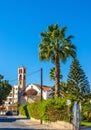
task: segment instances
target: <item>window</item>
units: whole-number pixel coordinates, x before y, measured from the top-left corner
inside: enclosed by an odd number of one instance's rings
[[[22,73],[22,69],[19,69],[19,74]]]
[[[22,75],[20,75],[19,78],[20,81],[22,79]]]
[[[20,84],[21,86],[21,82],[20,80]]]

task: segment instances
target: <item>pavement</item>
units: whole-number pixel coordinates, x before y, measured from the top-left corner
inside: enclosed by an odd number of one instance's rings
[[[35,130],[33,129],[42,130],[40,129],[44,130],[48,130],[52,129],[50,130],[55,129],[53,127],[49,127],[49,126],[44,124],[40,124],[40,120],[39,122],[37,121],[32,120],[22,116],[0,116],[0,130]]]
[[[24,118],[19,118],[12,116],[0,116],[0,130],[33,130],[35,129],[31,126],[28,126],[19,120],[21,120]]]
[[[39,121],[28,119],[25,118],[24,120],[24,118],[20,120],[20,121],[28,126],[33,126],[31,127],[35,129],[39,130],[37,129],[48,130],[61,130],[56,128],[55,128],[51,126],[48,124],[41,124],[41,121]],[[22,118],[20,115],[19,118]]]
[[[91,127],[82,127],[81,130],[91,130]]]
[[[64,130],[59,128],[58,129],[55,125],[55,127],[50,125],[51,124],[41,124],[40,121],[33,120],[29,119],[27,120],[24,119],[20,121],[23,122],[25,124],[30,126],[31,124],[32,128],[34,125],[34,129],[38,129],[37,130],[39,129],[46,130]],[[83,127],[81,128],[79,129],[81,130],[91,130],[91,127]],[[68,128],[70,129],[63,129],[66,130],[75,130],[72,128]]]
[[[67,129],[67,124],[63,125],[66,127],[63,127],[63,129],[62,128],[63,123],[63,121],[61,125],[60,122],[58,125],[58,122],[51,124],[52,123],[46,124],[41,124],[41,123],[40,119],[39,121],[33,119],[29,119],[23,116],[0,116],[0,130],[33,130],[35,129],[39,130],[74,130],[72,126],[71,128],[68,124],[69,127]],[[79,130],[91,130],[91,127],[83,127]]]

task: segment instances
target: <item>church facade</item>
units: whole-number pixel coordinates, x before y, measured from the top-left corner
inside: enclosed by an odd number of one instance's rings
[[[15,85],[13,86],[11,91],[8,97],[7,96],[7,101],[5,101],[5,103],[6,105],[11,104],[17,104],[19,105],[26,104],[41,100],[41,85],[39,84],[34,84],[26,85],[26,68],[23,66],[22,66],[18,68],[18,85]],[[47,100],[45,99],[50,98],[50,96],[52,92],[53,91],[51,86],[48,86],[42,85],[42,99]]]
[[[19,67],[18,70],[18,99],[19,105],[24,104],[26,104],[41,100],[41,88],[42,90],[42,97],[45,101],[47,98],[50,98],[50,94],[52,93],[52,88],[53,87],[49,86],[42,85],[42,89],[40,84],[34,84],[26,85],[26,71],[25,67],[21,66],[23,67]]]
[[[24,105],[22,104],[27,104],[39,101],[42,99],[46,100],[47,99],[51,97],[51,92],[52,94],[53,90],[51,86],[47,86],[43,85],[42,86],[39,84],[34,84],[26,85],[26,68],[23,66],[22,66],[18,68],[18,84],[13,86],[12,85],[12,89],[9,95],[3,105],[4,106],[0,106],[0,114],[3,114],[7,112],[7,111],[11,111],[16,114],[17,112],[17,106]],[[41,90],[42,88],[42,92]]]

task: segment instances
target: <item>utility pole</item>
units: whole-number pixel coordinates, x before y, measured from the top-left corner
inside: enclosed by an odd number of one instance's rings
[[[41,67],[40,72],[40,78],[41,90],[41,96],[40,99],[41,97],[40,101],[41,99],[41,103],[43,98],[42,94],[42,90],[43,78],[43,71]],[[40,119],[40,124],[42,124],[42,119]]]
[[[41,88],[41,102],[43,98],[42,94],[42,90],[43,80],[43,72],[42,67],[40,71],[40,76]]]

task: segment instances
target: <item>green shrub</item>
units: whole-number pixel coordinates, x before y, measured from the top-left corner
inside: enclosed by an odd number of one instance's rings
[[[29,115],[29,117],[32,117],[36,119],[40,119],[41,118],[39,110],[39,106],[38,103],[31,103],[33,104],[29,104],[27,107]]]
[[[87,121],[91,122],[91,103],[87,102],[88,103],[82,104],[82,119],[83,121]]]
[[[19,110],[20,115],[22,115],[28,117],[29,117],[29,114],[27,109],[27,105],[21,105],[23,106],[19,106],[18,110]]]
[[[65,98],[61,99],[63,98],[57,98],[55,99],[51,99],[45,100],[41,102],[29,104],[27,107],[28,108],[29,116],[34,118],[37,119],[41,119],[45,121],[54,121],[61,120],[68,121],[70,120],[69,117],[71,118],[71,113],[70,115],[71,107],[70,105],[69,108],[69,112],[68,110],[68,106],[66,104],[66,100]]]
[[[28,117],[29,117],[29,113],[27,109],[27,105],[24,105],[23,107],[25,111],[25,115]]]
[[[48,119],[48,120],[53,121],[61,120],[68,121],[69,121],[69,116],[70,112],[68,114],[68,106],[66,104],[66,100],[64,99],[57,98],[53,100],[50,100],[50,103],[47,107],[46,112]],[[70,110],[71,110],[71,105],[69,109]]]

